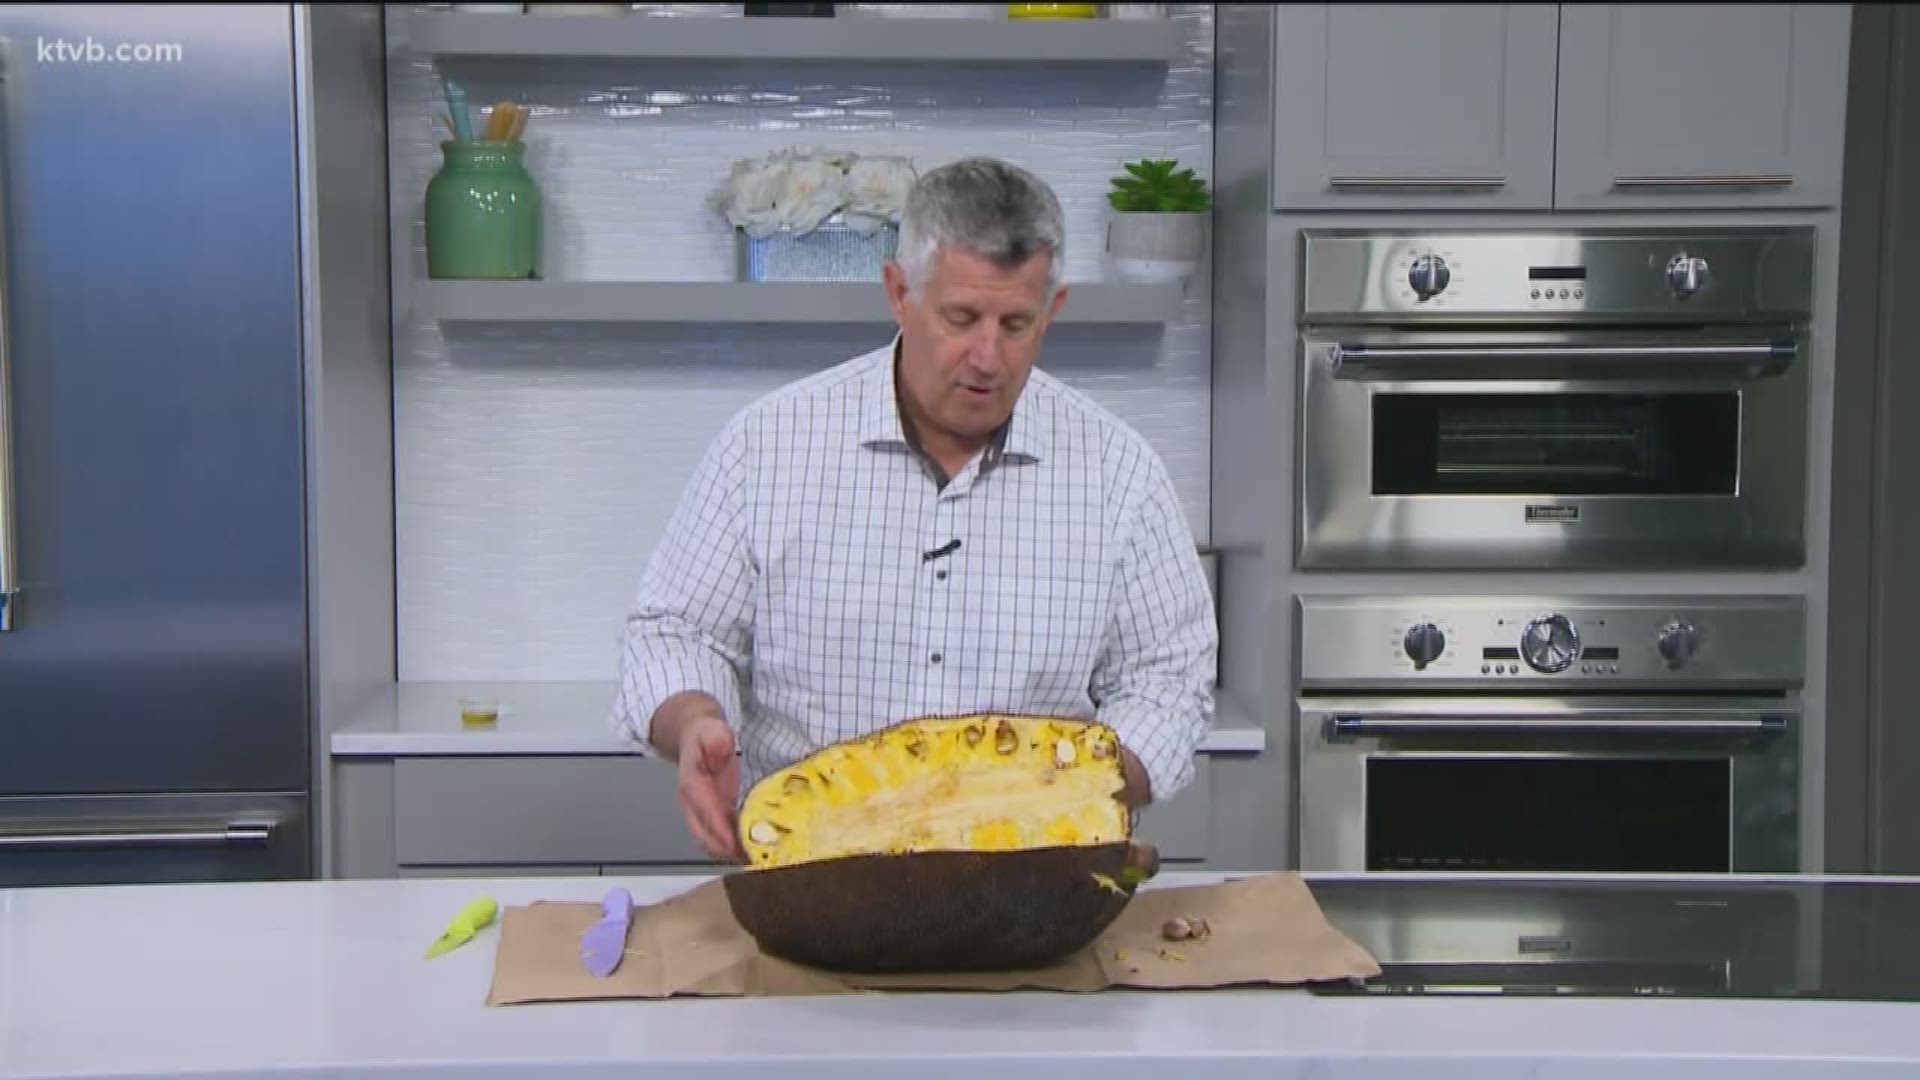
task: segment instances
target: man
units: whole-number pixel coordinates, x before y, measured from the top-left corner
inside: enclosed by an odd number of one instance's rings
[[[1030,173],[994,159],[968,159],[925,173],[908,196],[884,287],[900,331],[891,345],[783,387],[738,413],[707,451],[645,572],[623,636],[616,725],[645,751],[678,762],[680,803],[692,833],[713,856],[743,861],[734,819],[745,786],[823,746],[915,717],[986,712],[1094,717],[1116,729],[1124,747],[1124,801],[1133,808],[1170,796],[1191,780],[1193,751],[1212,721],[1211,671],[1218,631],[1195,545],[1164,465],[1141,437],[1079,392],[1032,368],[1049,324],[1065,302],[1063,217],[1053,191]]]

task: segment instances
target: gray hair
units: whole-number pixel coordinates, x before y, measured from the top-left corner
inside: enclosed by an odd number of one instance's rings
[[[939,246],[961,247],[1009,269],[1042,252],[1051,255],[1048,284],[1050,294],[1060,285],[1064,270],[1065,232],[1061,207],[1052,189],[1030,171],[997,159],[971,156],[934,169],[919,177],[906,198],[899,227],[897,258],[912,290],[924,285]]]

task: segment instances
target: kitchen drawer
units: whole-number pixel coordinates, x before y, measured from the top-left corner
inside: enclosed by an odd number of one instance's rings
[[[290,880],[311,876],[308,800],[298,793],[106,795],[0,798],[0,890],[12,887]]]
[[[671,765],[635,756],[404,758],[395,762],[394,826],[396,862],[405,866],[513,864],[707,863],[705,856],[687,831],[676,799],[676,775]]]
[[[396,876],[400,878],[431,879],[479,878],[537,878],[592,877],[600,875],[601,867],[589,864],[538,865],[511,864],[486,864],[482,865],[459,865],[399,866]]]
[[[594,873],[603,865],[608,873],[701,872],[715,867],[687,832],[676,799],[674,770],[662,762],[634,757],[516,757],[404,758],[394,762],[394,833],[396,862],[410,873],[501,866],[537,867],[537,873]],[[1140,837],[1154,844],[1167,861],[1203,861],[1210,846],[1210,773],[1207,758],[1201,756],[1193,782],[1168,802],[1154,805],[1141,814]]]

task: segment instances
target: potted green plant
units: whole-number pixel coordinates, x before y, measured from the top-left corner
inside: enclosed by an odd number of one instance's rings
[[[1204,251],[1212,200],[1206,181],[1172,159],[1145,159],[1124,164],[1125,174],[1113,178],[1107,200],[1114,211],[1107,230],[1107,253],[1114,273],[1123,280],[1146,283],[1184,282],[1198,267]]]

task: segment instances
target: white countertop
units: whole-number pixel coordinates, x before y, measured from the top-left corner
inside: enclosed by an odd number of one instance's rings
[[[1418,1076],[1425,1080],[1665,1080],[1670,1077],[1845,1080],[1920,1075],[1920,1024],[1911,1005],[1770,1001],[1317,998],[1300,990],[874,995],[485,1007],[498,924],[452,954],[427,962],[421,952],[464,901],[486,893],[507,906],[545,898],[596,901],[613,878],[428,880],[0,890],[0,1080],[60,1077],[316,1076],[333,1077],[708,1077],[798,1080],[1066,1075],[1112,1080],[1185,1073],[1225,1078],[1349,1080]],[[618,879],[645,903],[693,886],[699,878]],[[1164,885],[1216,879],[1217,875],[1166,874]]]
[[[449,755],[603,755],[636,753],[633,747],[616,736],[608,722],[616,688],[613,682],[401,682],[374,693],[364,709],[331,735],[330,748],[334,757],[444,756]],[[1266,748],[1266,732],[1238,704],[1219,694],[1214,728],[1199,747],[1203,754],[1258,754]],[[490,697],[498,702],[501,715],[495,728],[462,729],[459,702],[465,696]]]

